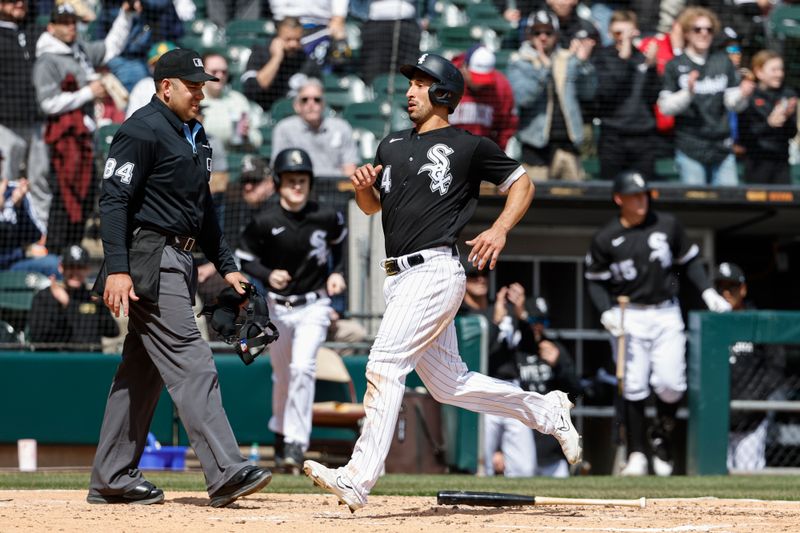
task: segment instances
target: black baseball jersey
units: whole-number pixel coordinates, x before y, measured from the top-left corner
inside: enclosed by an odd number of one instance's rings
[[[241,247],[235,252],[241,260],[243,271],[262,280],[269,288],[268,277],[273,269],[287,270],[292,279],[284,289],[268,288],[273,292],[284,295],[298,295],[324,288],[329,272],[338,270],[342,244],[347,234],[343,214],[310,201],[300,212],[291,212],[284,209],[279,202],[271,203],[255,215],[242,234]],[[332,248],[335,265],[330,264]]]
[[[612,296],[627,295],[632,303],[645,304],[656,304],[676,297],[678,290],[678,281],[673,267],[686,264],[699,254],[699,246],[690,243],[682,225],[670,214],[650,210],[642,224],[629,228],[624,227],[617,216],[595,234],[585,261],[586,265],[585,278],[594,281],[607,282]]]
[[[696,82],[690,106],[675,117],[675,126],[676,148],[697,160],[706,163],[717,163],[729,154],[731,145],[728,112],[724,105],[724,93],[729,88],[736,87],[739,82],[735,67],[723,51],[710,53],[704,65],[697,64],[685,54],[676,57],[666,65],[664,75],[664,91],[676,92],[687,87],[689,73],[695,69],[701,74]]]
[[[94,300],[90,291],[85,286],[75,288],[65,287],[70,297],[68,307],[64,307],[55,299],[49,287],[40,291],[33,297],[29,320],[29,337],[31,342],[99,344],[102,336],[113,337],[119,334],[119,328],[109,309],[101,303]]]
[[[374,186],[379,190],[387,257],[396,257],[438,246],[454,246],[459,233],[474,213],[479,195],[480,183],[485,180],[500,186],[501,190],[507,190],[524,172],[519,163],[511,159],[494,143],[490,140],[453,127],[446,127],[420,134],[414,129],[392,133],[381,142],[377,151],[375,163],[384,167]]]
[[[185,124],[160,100],[154,96],[150,103],[136,112],[125,122],[114,136],[104,168],[102,193],[100,199],[101,230],[107,273],[129,272],[127,247],[133,231],[139,227],[146,227],[162,233],[196,238],[203,251],[223,276],[236,270],[235,262],[218,223],[209,188],[211,171],[212,151],[202,127],[195,119]],[[194,141],[194,147],[184,132],[185,125]]]

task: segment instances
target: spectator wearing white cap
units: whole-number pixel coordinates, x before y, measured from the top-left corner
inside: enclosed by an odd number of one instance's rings
[[[475,134],[488,137],[505,150],[508,141],[516,132],[518,125],[518,117],[515,112],[513,91],[507,78],[495,68],[496,59],[494,53],[485,46],[474,46],[464,54],[454,58],[453,63],[460,68],[465,80],[465,91],[460,103],[450,118],[451,124]]]

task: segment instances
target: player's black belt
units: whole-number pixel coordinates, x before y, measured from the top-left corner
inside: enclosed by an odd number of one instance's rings
[[[188,236],[171,235],[167,235],[167,243],[177,249],[187,252],[193,252],[196,242],[195,238]]]
[[[308,303],[312,303],[320,299],[323,296],[318,292],[311,292],[300,295],[282,296],[270,292],[269,296],[276,304],[285,306],[290,308],[304,305]]]
[[[387,276],[393,276],[405,269],[401,267],[398,259],[391,258],[384,261],[383,264],[384,269]],[[425,262],[425,258],[420,254],[418,253],[407,256],[403,259],[409,264],[404,268],[408,268],[422,264]]]

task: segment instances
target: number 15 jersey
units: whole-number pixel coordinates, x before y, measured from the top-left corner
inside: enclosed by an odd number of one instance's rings
[[[598,231],[593,238],[590,249],[585,258],[586,267],[585,278],[594,281],[607,282],[612,297],[627,295],[631,302],[646,305],[655,304],[675,298],[678,292],[678,281],[674,267],[686,264],[699,254],[699,246],[690,242],[683,227],[672,215],[650,210],[641,225],[627,228],[621,224],[619,217],[615,217]]]

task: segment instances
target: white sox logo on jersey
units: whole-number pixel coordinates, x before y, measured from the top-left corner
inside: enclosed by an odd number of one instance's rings
[[[450,172],[450,162],[448,156],[455,152],[452,148],[444,144],[440,143],[430,148],[426,154],[431,163],[422,166],[418,172],[418,175],[427,171],[431,180],[430,188],[432,192],[439,191],[440,195],[446,194],[452,181],[452,175]]]
[[[672,265],[672,254],[667,239],[667,235],[662,232],[653,232],[648,238],[648,244],[653,251],[650,253],[649,260],[651,261],[660,261],[662,268],[667,269]]]
[[[315,258],[319,266],[327,263],[328,253],[328,248],[326,240],[327,232],[323,230],[315,230],[310,237],[310,242],[312,249],[309,253],[309,258]]]

